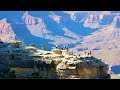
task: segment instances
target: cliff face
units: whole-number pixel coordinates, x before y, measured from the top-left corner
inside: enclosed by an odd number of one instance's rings
[[[30,11],[26,12],[18,11],[19,12],[14,11],[10,11],[2,12],[1,10],[0,15],[0,38],[5,41],[6,41],[12,38],[12,39],[16,37],[22,37],[27,45],[31,43],[35,43],[36,47],[40,49],[40,44],[46,44],[46,48],[51,49],[50,47],[51,47],[57,44],[58,45],[62,45],[66,44],[71,48],[72,46],[73,50],[73,51],[77,51],[85,49],[92,49],[95,55],[101,58],[107,63],[113,65],[115,65],[120,64],[119,60],[120,38],[120,12],[108,11],[59,11],[55,11],[51,13],[51,11],[44,12],[40,11]],[[7,19],[2,19],[5,18]]]
[[[85,67],[81,66],[83,67],[79,66],[77,69],[78,72],[80,76],[80,78],[86,79],[85,78],[89,79],[102,78],[108,78],[107,75],[107,71],[105,67],[90,67],[92,66]]]
[[[15,34],[10,24],[8,22],[7,24],[7,19],[5,18],[1,20],[0,21],[0,38],[4,41],[6,41],[10,39],[14,39],[15,38]]]
[[[22,17],[22,19],[28,29],[32,35],[39,37],[44,38],[44,34],[45,36],[48,32],[48,30],[46,30],[46,26],[42,20],[41,18],[35,17],[32,16],[27,13],[29,12],[25,12]]]
[[[29,46],[29,48],[26,48],[23,44],[22,42],[17,48],[14,44],[10,44],[9,42],[9,45],[5,47],[0,47],[0,64],[3,65],[0,70],[5,69],[4,67],[5,67],[11,70],[15,70],[15,75],[16,73],[17,78],[39,78],[56,79],[93,79],[99,78],[97,79],[105,78],[109,78],[107,73],[108,69],[108,65],[101,61],[101,60],[94,57],[90,55],[84,56],[84,55],[78,58],[75,58],[74,55],[70,55],[70,54],[67,50],[66,55],[64,50],[64,55],[68,57],[65,57],[63,56],[58,58],[58,56],[56,60],[55,57],[51,58],[49,57],[51,56],[57,55],[61,55],[62,53],[63,52],[58,49],[53,49],[53,51],[54,53],[47,55],[49,56],[45,58],[44,56],[48,54],[43,54],[43,56],[39,56],[41,55],[37,53],[39,52],[40,54],[40,51],[36,49],[33,50],[33,46],[31,50]],[[71,57],[72,56],[71,60],[67,58]],[[5,44],[3,41],[1,44]]]
[[[58,63],[57,69],[58,75],[61,77],[59,78],[68,79],[76,79],[74,78],[81,79],[94,79],[98,78],[99,79],[106,78],[110,78],[107,72],[108,72],[108,67],[105,63],[101,62],[102,61],[93,57],[92,60],[88,61],[87,62],[85,58],[85,60],[76,62],[74,61],[70,63],[70,61],[64,61],[66,62],[62,61],[59,65]]]
[[[34,25],[38,24],[40,20],[36,18],[29,15],[27,11],[26,11],[22,17],[22,19],[26,25]]]
[[[10,34],[14,34],[14,33],[11,26],[9,26],[11,25],[7,23],[7,19],[5,18],[1,20],[0,21],[0,34],[7,34],[5,35]]]
[[[77,64],[76,68],[71,66],[70,65],[69,68],[64,68],[67,67],[68,67],[67,65],[64,67],[65,66],[61,65],[63,67],[60,67],[60,66],[61,63],[58,64],[57,67],[54,67],[54,63],[51,63],[47,64],[49,63],[38,61],[40,62],[35,62],[36,64],[34,68],[33,66],[29,72],[30,75],[31,72],[31,76],[26,76],[26,77],[22,75],[23,73],[23,72],[24,71],[24,75],[25,74],[27,74],[28,73],[27,70],[24,70],[21,72],[19,73],[17,73],[18,79],[20,75],[21,78],[41,78],[45,79],[43,78],[50,79],[108,79],[110,78],[109,74],[107,74],[108,69],[106,68],[108,67],[100,66],[96,67],[88,65],[89,66],[82,65],[84,66],[78,65]],[[21,68],[24,69],[29,69],[29,67],[25,67],[27,68]],[[23,61],[27,63],[29,61]],[[12,70],[16,70],[18,69],[14,69]],[[11,66],[14,68],[16,67]],[[22,65],[22,60],[21,63]],[[19,71],[15,71],[17,72]],[[25,66],[25,63],[24,64]]]
[[[57,14],[50,12],[52,13],[48,14],[45,18],[43,16],[39,17],[36,17],[29,14],[31,13],[25,12],[22,17],[22,19],[25,24],[27,28],[33,36],[35,36],[41,38],[47,39],[52,41],[53,42],[49,42],[47,43],[55,45],[58,44],[56,45],[67,44],[75,44],[79,41],[82,39],[78,36],[80,35],[78,35],[65,27],[62,27],[64,26],[60,24],[61,20],[61,16],[55,15]],[[42,13],[40,12],[37,13],[39,14],[40,13],[42,16]],[[44,11],[43,15],[45,13]],[[55,28],[52,27],[57,27]]]

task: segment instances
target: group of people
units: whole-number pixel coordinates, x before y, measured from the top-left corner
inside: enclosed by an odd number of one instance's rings
[[[88,52],[88,54],[85,50],[84,53],[85,56],[86,54],[89,55],[87,56],[92,55],[91,51]]]
[[[68,50],[68,48],[69,47],[65,46],[61,49],[64,50]],[[57,48],[58,48],[57,44],[56,47]]]

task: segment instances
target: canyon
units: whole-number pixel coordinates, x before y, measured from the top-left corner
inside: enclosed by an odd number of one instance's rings
[[[28,46],[31,42],[35,44],[37,48],[40,48],[40,44],[45,44],[47,50],[51,50],[55,45],[58,45],[60,49],[61,48],[66,45],[69,47],[70,51],[75,52],[73,53],[80,52],[81,52],[85,50],[91,50],[94,56],[98,58],[100,58],[105,62],[110,65],[111,68],[116,65],[120,65],[119,53],[120,47],[120,38],[119,34],[120,26],[120,12],[118,11],[0,11],[0,38],[2,41],[9,42],[10,39],[14,39],[18,40],[19,38],[23,38],[23,40]],[[110,71],[113,73],[115,72]]]

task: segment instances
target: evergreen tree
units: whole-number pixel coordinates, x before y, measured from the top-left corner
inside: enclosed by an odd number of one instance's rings
[[[44,50],[45,52],[46,49],[44,44],[41,44],[41,50]]]
[[[29,46],[35,47],[35,44],[33,43],[32,42]]]
[[[15,48],[19,48],[19,43],[17,42],[15,42],[14,45]]]
[[[24,41],[22,44],[23,47],[26,47],[26,43]]]
[[[23,41],[25,40],[21,37],[17,40]]]

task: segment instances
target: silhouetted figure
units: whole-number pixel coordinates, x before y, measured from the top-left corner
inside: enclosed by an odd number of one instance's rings
[[[3,43],[1,39],[0,38],[0,43]]]
[[[56,48],[59,48],[57,46],[56,44]]]
[[[68,50],[68,47],[66,45],[64,49],[67,50]]]
[[[90,55],[88,52],[88,57]]]
[[[65,50],[67,48],[65,45]]]
[[[90,50],[90,54],[91,56],[91,52]]]

